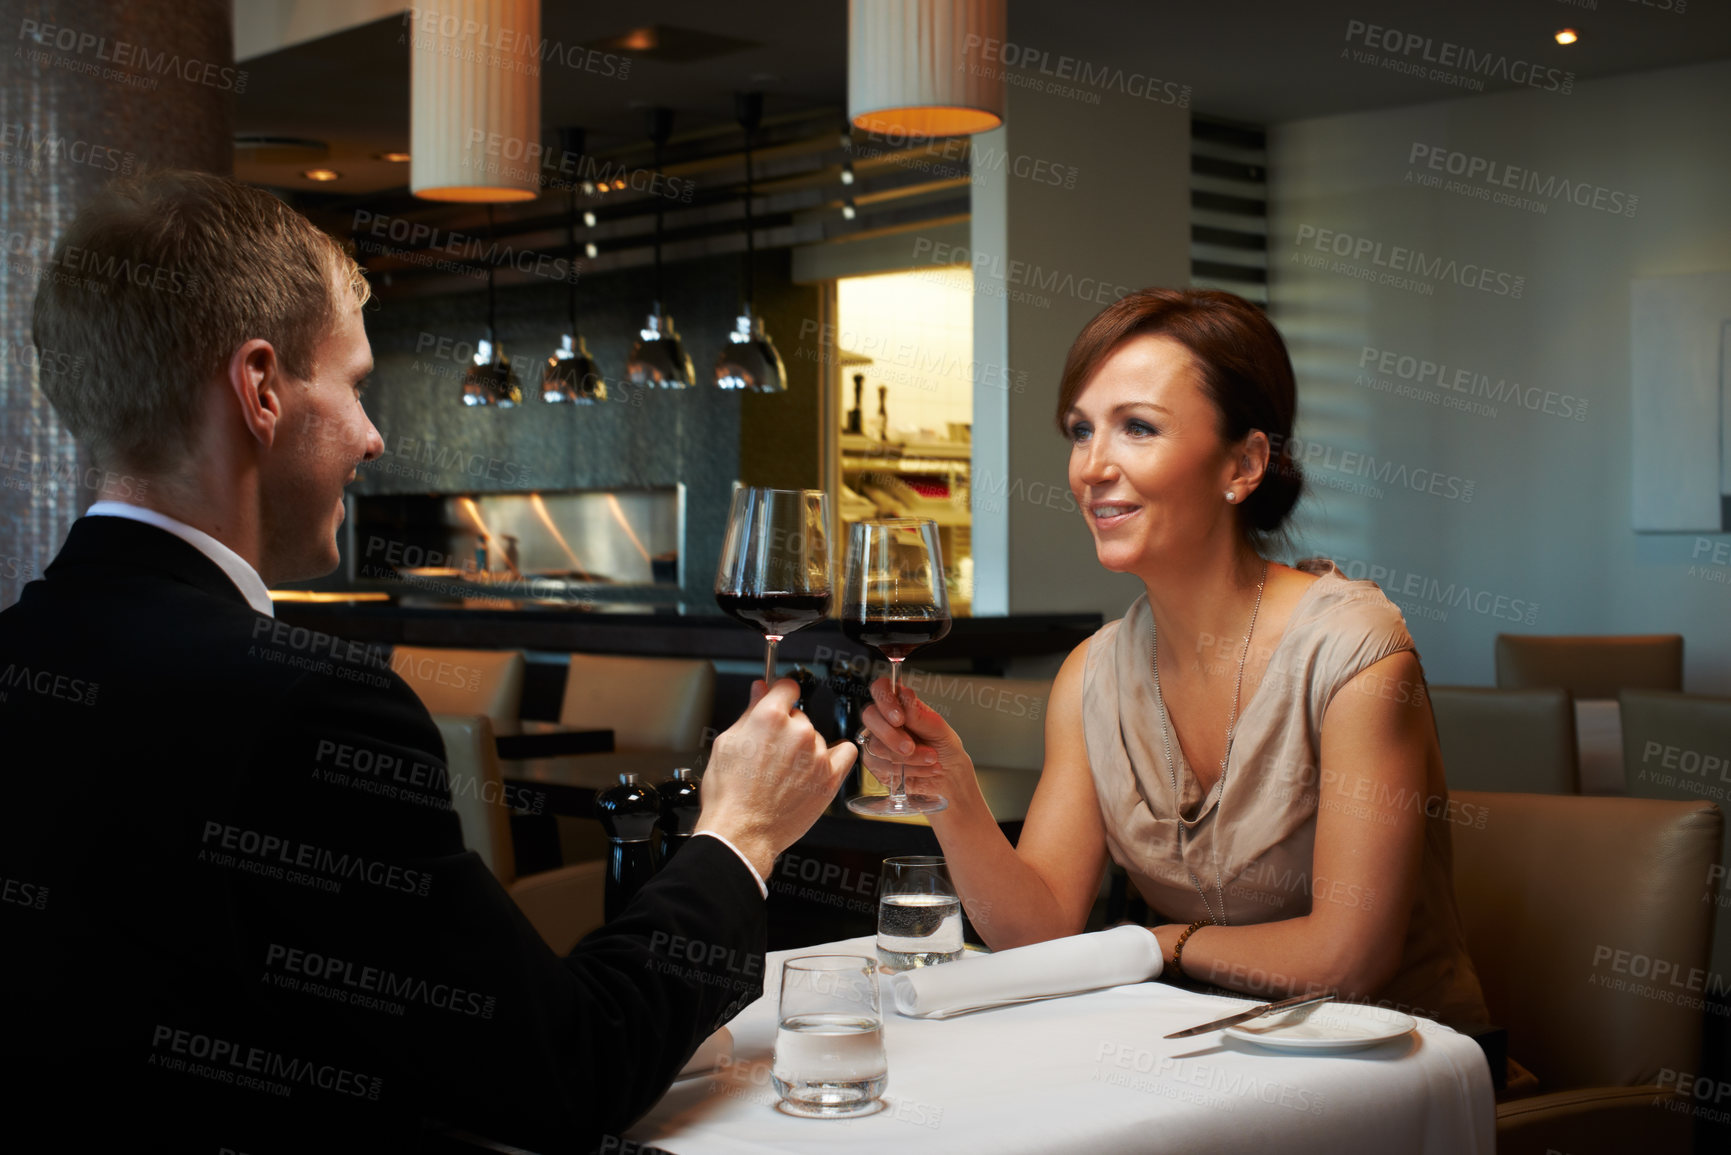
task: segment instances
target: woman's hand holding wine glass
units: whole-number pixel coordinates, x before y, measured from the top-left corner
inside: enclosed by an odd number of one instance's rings
[[[850,639],[877,649],[890,663],[888,703],[893,707],[898,695],[900,665],[915,649],[946,637],[951,623],[937,529],[930,519],[892,519],[855,523],[850,533],[841,616],[842,630]],[[848,801],[848,807],[857,813],[880,816],[903,816],[941,811],[948,805],[943,795],[907,791],[904,775],[897,774],[888,782],[889,796],[859,796]],[[869,729],[861,740],[869,747]]]
[[[892,691],[889,678],[880,678],[871,685],[872,704],[863,711],[862,724],[870,737],[863,750],[862,765],[887,788],[893,790],[900,775],[908,794],[941,797],[957,806],[976,801],[983,803],[972,762],[960,738],[941,715],[923,702],[913,690],[904,686]]]

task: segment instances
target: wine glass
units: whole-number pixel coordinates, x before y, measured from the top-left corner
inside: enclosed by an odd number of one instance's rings
[[[831,591],[828,499],[823,491],[741,487],[735,491],[715,585],[718,608],[766,635],[765,685],[774,685],[777,643],[785,636],[828,615]]]
[[[841,616],[842,630],[850,639],[877,649],[891,664],[892,697],[899,691],[899,666],[916,648],[945,638],[951,624],[936,523],[928,519],[889,519],[855,523],[850,533]],[[847,807],[859,814],[896,816],[936,812],[948,807],[945,798],[905,793],[905,771],[899,768],[889,796],[861,796],[848,800]]]

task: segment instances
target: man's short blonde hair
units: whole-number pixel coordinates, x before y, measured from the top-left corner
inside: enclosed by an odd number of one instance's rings
[[[144,473],[170,473],[191,454],[206,383],[223,372],[235,348],[256,337],[271,342],[283,371],[300,380],[312,376],[315,347],[338,319],[335,286],[346,283],[361,304],[371,295],[361,269],[334,239],[268,192],[204,172],[162,170],[112,182],[82,208],[57,245],[39,283],[34,303],[33,337],[43,356],[82,359],[79,373],[42,373],[39,383],[61,419],[103,467],[121,466]]]

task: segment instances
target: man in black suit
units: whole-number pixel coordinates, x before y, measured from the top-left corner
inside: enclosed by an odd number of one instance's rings
[[[38,348],[81,352],[78,375],[42,374],[42,389],[109,478],[106,496],[75,524],[55,561],[0,618],[0,738],[6,763],[0,817],[0,929],[5,1053],[33,1073],[3,1081],[15,1131],[35,1114],[65,1148],[147,1150],[414,1150],[429,1119],[539,1149],[578,1150],[652,1106],[700,1041],[761,992],[766,931],[764,879],[778,855],[815,820],[852,762],[852,747],[829,749],[796,708],[793,682],[757,687],[745,716],[716,740],[706,772],[699,834],[620,916],[561,960],[549,950],[476,855],[465,851],[443,776],[443,743],[424,706],[374,651],[274,621],[266,586],[333,570],[344,485],[384,448],[359,399],[372,360],[360,313],[367,292],[357,266],[329,238],[267,193],[203,174],[167,172],[112,187],[73,222],[38,290],[34,323]]]

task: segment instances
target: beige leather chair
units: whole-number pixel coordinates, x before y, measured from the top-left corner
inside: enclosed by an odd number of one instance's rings
[[[906,676],[906,683],[926,704],[944,716],[961,739],[975,765],[1037,773],[1043,767],[1045,726],[1052,680],[983,677],[912,671]]]
[[[613,730],[618,751],[653,749],[689,751],[700,749],[713,708],[715,677],[713,665],[706,659],[650,658],[572,653],[560,717],[562,726]]]
[[[1731,808],[1731,698],[1646,690],[1625,690],[1621,696],[1627,789],[1631,796],[1684,800],[1707,800]],[[1731,980],[1731,909],[1721,908],[1715,926],[1711,971]],[[1707,889],[1713,903],[1724,903],[1731,894],[1731,881],[1723,870],[1712,878]],[[1731,865],[1731,827],[1730,823],[1720,847],[1720,867]]]
[[[1570,692],[1558,687],[1512,690],[1464,686],[1431,686],[1429,692],[1449,789],[1562,794],[1578,793],[1575,721]]]
[[[1682,635],[1545,636],[1498,634],[1495,651],[1497,688],[1522,689],[1560,685],[1578,699],[1614,699],[1622,689],[1659,689],[1677,691],[1682,689],[1683,643]]]
[[[560,956],[567,954],[584,935],[602,925],[605,866],[602,861],[591,861],[517,878],[508,815],[520,799],[504,790],[491,723],[484,715],[434,715],[445,745],[453,805],[461,824],[465,846],[479,854],[549,946]]]
[[[1616,699],[1622,688],[1681,690],[1684,642],[1680,635],[1540,636],[1500,634],[1496,642],[1497,686],[1502,689],[1524,689],[1554,685],[1569,690],[1575,700],[1579,792],[1587,794],[1622,794],[1625,775],[1620,716]]]
[[[1465,813],[1486,815],[1485,826],[1452,825],[1454,881],[1468,947],[1483,985],[1491,1020],[1507,1028],[1509,1055],[1537,1078],[1530,1095],[1515,1098],[1515,1087],[1498,1107],[1498,1150],[1501,1155],[1547,1152],[1663,1155],[1690,1151],[1692,1101],[1659,1084],[1663,1072],[1700,1073],[1702,1011],[1641,989],[1675,990],[1652,973],[1657,960],[1685,977],[1706,971],[1712,907],[1701,902],[1701,884],[1719,851],[1723,815],[1710,803],[1461,791],[1451,794]]]
[[[524,683],[525,657],[521,651],[438,649],[399,645],[392,650],[391,666],[410,684],[431,714],[487,715],[495,734],[516,735],[520,729],[520,709]]]

